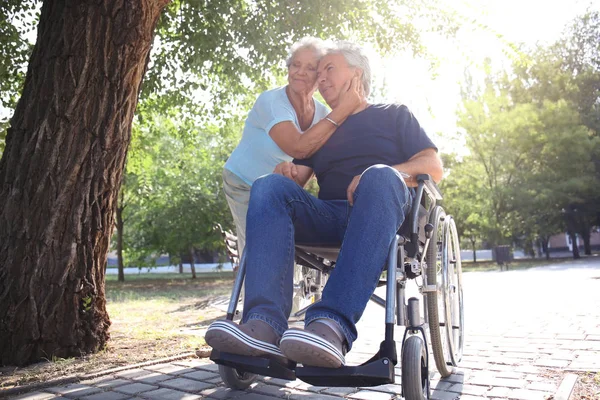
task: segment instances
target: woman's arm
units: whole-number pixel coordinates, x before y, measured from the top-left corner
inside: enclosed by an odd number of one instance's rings
[[[361,96],[360,97],[361,90],[358,78],[353,78],[347,91],[343,92],[339,106],[330,112],[327,117],[321,120],[303,133],[301,133],[291,121],[285,121],[277,124],[268,132],[271,137],[282,150],[287,154],[297,159],[304,159],[309,157],[322,147],[335,131],[345,120],[360,104]],[[333,122],[326,119],[330,118]]]

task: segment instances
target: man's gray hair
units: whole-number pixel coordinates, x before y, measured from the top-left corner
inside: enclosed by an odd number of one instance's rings
[[[331,47],[327,48],[325,55],[334,54],[342,54],[350,67],[359,68],[363,70],[362,79],[362,84],[364,91],[365,97],[369,96],[371,88],[371,69],[369,60],[361,46],[348,41],[339,41]]]
[[[289,51],[288,56],[286,60],[286,66],[289,68],[296,53],[301,50],[308,49],[314,51],[319,61],[325,54],[325,42],[319,38],[308,36],[306,36],[294,43],[291,47]]]

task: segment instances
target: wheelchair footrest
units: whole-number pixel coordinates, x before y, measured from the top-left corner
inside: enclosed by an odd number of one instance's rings
[[[394,365],[389,359],[384,357],[358,366],[346,366],[334,369],[330,368],[314,367],[296,367],[296,377],[307,383],[318,386],[345,387],[359,387],[376,386],[386,384],[394,383]]]
[[[294,371],[295,363],[289,361],[287,365],[284,365],[272,359],[259,357],[245,356],[212,350],[210,358],[215,363],[233,368],[242,371],[255,374],[288,380],[295,380],[296,378]]]

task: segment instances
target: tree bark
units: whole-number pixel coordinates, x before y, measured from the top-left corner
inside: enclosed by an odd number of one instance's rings
[[[179,264],[179,273],[182,274],[183,274],[183,263],[182,259],[180,259]]]
[[[543,237],[540,239],[541,241],[543,251],[545,254],[546,260],[548,260],[550,259],[549,248],[548,246],[549,242],[549,237]]]
[[[123,247],[123,238],[124,232],[123,213],[122,196],[117,207],[116,214],[117,245],[118,271],[118,282],[124,282],[125,278],[124,277]]]
[[[587,255],[591,255],[591,227],[587,226],[585,226],[589,229],[582,229],[581,232],[580,231],[584,244],[584,254]]]
[[[194,247],[192,246],[191,245],[189,253],[190,255],[190,266],[192,274],[192,279],[196,279],[195,261],[194,258]]]
[[[574,232],[569,232],[569,236],[571,240],[572,244],[572,251],[573,257],[574,259],[578,259],[581,258],[579,251],[578,245],[578,241],[577,236]]]
[[[167,0],[125,0],[101,1],[45,0],[41,11],[37,42],[33,50],[21,99],[18,103],[8,131],[5,150],[0,161],[0,364],[24,365],[45,358],[78,356],[103,349],[109,337],[110,322],[105,305],[105,267],[125,158],[130,139],[132,121],[153,38],[153,31]]]
[[[471,240],[472,245],[473,261],[475,263],[477,262],[476,249],[476,241],[473,237]]]

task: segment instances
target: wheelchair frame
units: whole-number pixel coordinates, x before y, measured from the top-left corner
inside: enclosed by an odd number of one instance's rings
[[[442,195],[430,176],[425,174],[416,176],[418,184],[411,211],[408,217],[408,232],[396,235],[389,248],[385,280],[380,280],[379,286],[386,285],[386,300],[373,293],[371,300],[385,308],[385,336],[377,353],[363,364],[356,366],[345,366],[335,369],[305,366],[298,366],[292,361],[285,365],[268,358],[241,356],[213,350],[210,357],[219,367],[220,375],[227,386],[236,389],[245,389],[260,375],[290,380],[299,379],[317,386],[363,387],[395,383],[394,367],[398,362],[394,337],[394,325],[405,325],[401,349],[402,394],[407,400],[429,398],[429,358],[428,343],[431,343],[435,362],[438,370],[443,377],[448,376],[461,359],[464,341],[464,321],[460,251],[455,223],[451,216],[447,216],[438,202],[442,200]],[[317,271],[317,283],[308,291],[319,299],[322,288],[319,280],[334,268],[335,261],[328,263],[324,260],[335,260],[340,249],[334,248],[296,245],[296,263]],[[242,258],[232,292],[226,318],[233,321],[245,276],[245,264]],[[405,289],[407,281],[422,276],[423,283],[419,290],[423,295],[424,303],[422,320],[419,298],[413,297],[406,301]],[[306,308],[297,312],[295,316],[302,314]],[[226,240],[231,238],[221,230]]]

